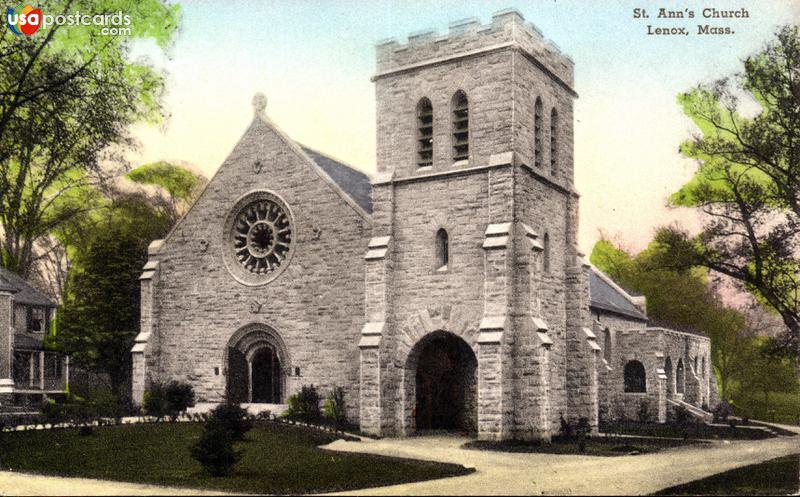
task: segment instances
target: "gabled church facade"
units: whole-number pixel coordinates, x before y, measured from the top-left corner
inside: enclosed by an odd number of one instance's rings
[[[296,143],[267,117],[266,98],[256,95],[254,120],[197,201],[166,239],[153,242],[142,278],[142,327],[133,350],[133,398],[140,403],[149,382],[179,379],[190,382],[201,401],[281,404],[304,385],[314,385],[324,393],[336,385],[345,388],[348,414],[365,432],[383,435],[408,435],[424,429],[454,429],[476,433],[483,439],[546,438],[557,432],[561,416],[574,422],[584,417],[596,431],[601,401],[624,405],[629,399],[600,390],[619,387],[620,360],[646,355],[651,393],[666,389],[659,379],[658,344],[638,344],[610,363],[597,336],[603,316],[621,328],[646,328],[646,321],[595,306],[590,294],[591,268],[577,249],[578,197],[573,184],[573,63],[513,9],[496,13],[487,26],[471,19],[452,24],[446,37],[426,32],[410,36],[407,44],[388,41],[377,46],[377,174],[371,178],[325,155]],[[617,297],[635,307],[637,300],[618,288]],[[657,413],[661,396],[650,399]]]

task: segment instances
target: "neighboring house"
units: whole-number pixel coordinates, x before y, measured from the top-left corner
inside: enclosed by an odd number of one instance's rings
[[[376,100],[377,114],[377,174],[372,178],[294,141],[266,116],[266,97],[255,96],[253,121],[199,198],[166,239],[152,242],[141,279],[141,331],[132,350],[134,402],[141,402],[150,382],[178,379],[191,383],[200,402],[232,401],[260,404],[283,404],[304,385],[315,385],[324,396],[336,385],[344,388],[349,418],[365,432],[380,435],[409,435],[421,430],[450,429],[472,432],[485,439],[548,439],[559,431],[561,416],[576,424],[584,417],[595,432],[605,389],[617,389],[622,404],[632,395],[638,409],[641,394],[654,396],[656,414],[667,395],[658,355],[668,352],[675,362],[707,354],[707,342],[677,335],[675,344],[690,344],[677,356],[670,332],[646,329],[646,317],[620,289],[597,287],[595,273],[577,248],[579,196],[574,187],[573,140],[573,62],[515,10],[498,11],[487,26],[473,19],[453,23],[447,36],[426,32],[411,36],[407,45],[390,40],[377,46]],[[604,365],[596,320],[605,326],[619,315],[618,352]],[[645,373],[635,377],[637,392],[624,393],[622,359],[639,360]],[[701,400],[705,390],[699,388],[691,399]],[[695,389],[690,376],[680,386]]]
[[[0,267],[0,407],[15,404],[36,404],[46,397],[63,394],[68,383],[69,371],[69,357],[44,349],[44,339],[49,331],[55,316],[56,303],[11,271]]]

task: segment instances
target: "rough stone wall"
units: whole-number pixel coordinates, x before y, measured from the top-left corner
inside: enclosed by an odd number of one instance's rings
[[[487,165],[491,154],[512,151],[512,132],[513,114],[511,93],[507,89],[511,86],[512,74],[511,53],[507,51],[453,62],[447,62],[402,74],[387,76],[376,81],[377,143],[377,164],[379,173],[395,173],[397,177],[441,171],[452,168],[452,97],[459,89],[466,93],[469,105],[469,135],[470,143],[468,164],[457,166],[461,168]],[[430,99],[433,109],[433,164],[431,168],[417,168],[417,103],[424,97]]]
[[[153,258],[160,263],[160,280],[156,289],[156,300],[160,302],[154,328],[159,337],[158,376],[165,379],[175,377],[187,379],[193,384],[200,401],[217,401],[223,398],[226,386],[224,356],[229,339],[240,328],[253,323],[266,323],[278,333],[286,345],[291,364],[281,365],[289,373],[286,396],[306,384],[315,384],[324,393],[333,385],[344,386],[351,419],[358,419],[359,350],[357,344],[364,321],[364,252],[370,232],[369,222],[360,215],[288,145],[282,135],[260,118],[256,118],[196,203]],[[294,223],[294,255],[287,269],[273,281],[263,286],[247,287],[235,281],[223,264],[223,225],[228,212],[241,195],[255,189],[268,189],[283,198],[292,212]],[[254,164],[258,159],[263,167],[257,174]],[[300,376],[295,376],[295,368],[300,368]]]

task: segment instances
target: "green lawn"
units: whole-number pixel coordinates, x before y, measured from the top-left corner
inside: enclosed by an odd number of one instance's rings
[[[471,472],[461,466],[364,455],[336,453],[320,450],[316,446],[334,441],[333,435],[306,429],[263,422],[247,434],[245,441],[236,446],[243,451],[243,457],[230,477],[217,478],[206,475],[199,464],[190,457],[189,448],[202,432],[202,425],[194,423],[160,423],[103,427],[96,429],[94,435],[81,436],[75,428],[6,433],[0,433],[0,467],[17,471],[199,488],[204,488],[255,493],[302,493],[354,489],[459,475]]]
[[[654,495],[787,495],[797,493],[800,486],[798,482],[798,476],[800,469],[800,454],[771,460],[760,464],[747,466],[722,473],[700,480],[662,490]]]
[[[472,441],[465,444],[464,448],[480,450],[507,452],[565,454],[599,456],[619,456],[634,453],[640,454],[654,452],[667,448],[699,443],[694,441],[672,440],[662,440],[650,438],[618,437],[596,437],[587,439],[586,443],[585,452],[580,452],[576,441],[554,438],[550,443],[539,441]]]

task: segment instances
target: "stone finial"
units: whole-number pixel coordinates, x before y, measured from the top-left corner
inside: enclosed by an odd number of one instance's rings
[[[254,113],[258,115],[264,113],[267,105],[267,97],[263,93],[259,92],[254,95],[252,100],[252,104],[254,109]]]

